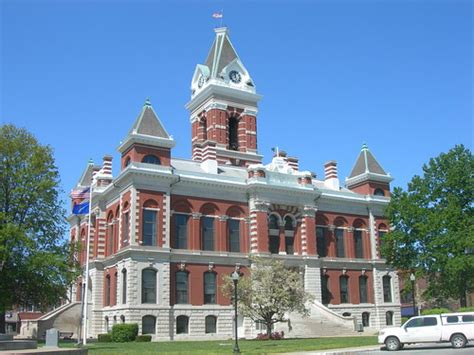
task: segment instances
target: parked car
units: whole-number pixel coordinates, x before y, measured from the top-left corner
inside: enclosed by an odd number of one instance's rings
[[[378,340],[378,344],[385,344],[386,350],[395,351],[401,349],[406,344],[421,343],[425,342],[429,343],[440,342],[450,342],[454,348],[462,348],[466,345],[468,341],[474,341],[474,312],[468,312],[464,313],[454,313],[413,317],[400,327],[383,328],[379,333]]]

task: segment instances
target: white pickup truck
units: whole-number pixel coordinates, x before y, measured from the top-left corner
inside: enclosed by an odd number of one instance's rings
[[[463,348],[469,341],[474,341],[474,312],[468,312],[464,313],[454,313],[413,317],[400,327],[383,328],[379,333],[378,338],[378,344],[385,344],[386,350],[395,351],[401,349],[406,344],[421,343],[450,342],[454,348]]]

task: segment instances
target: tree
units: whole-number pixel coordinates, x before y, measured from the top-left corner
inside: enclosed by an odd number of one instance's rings
[[[414,176],[408,186],[408,190],[404,191],[400,188],[394,189],[387,211],[387,216],[392,226],[393,230],[385,236],[382,252],[390,264],[401,270],[412,270],[429,281],[424,296],[429,299],[438,299],[455,298],[460,300],[461,306],[466,306],[466,294],[474,289],[474,162],[472,152],[461,145],[457,145],[449,151],[431,159],[428,164],[423,165],[423,176]]]
[[[50,146],[41,146],[32,134],[23,129],[10,125],[2,125],[0,129],[0,295],[0,334],[5,332],[4,311],[16,305],[34,304],[43,307],[54,305],[65,295],[67,288],[75,277],[72,250],[64,238],[65,230],[65,211],[60,202],[59,177]]]
[[[306,307],[306,303],[314,298],[305,291],[302,278],[299,273],[284,266],[283,262],[277,260],[272,258],[251,258],[252,265],[249,269],[249,274],[240,278],[238,285],[238,305],[239,313],[255,321],[261,321],[266,325],[268,338],[270,338],[272,325],[279,322],[287,322],[286,315],[292,312],[296,312],[305,316],[309,315],[309,308]],[[222,288],[224,295],[231,298],[233,294],[233,282],[230,276],[225,276]]]

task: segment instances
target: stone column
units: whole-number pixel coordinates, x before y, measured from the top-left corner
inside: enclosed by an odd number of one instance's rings
[[[279,242],[280,240],[279,247],[279,254],[282,255],[286,255],[286,249],[285,230],[285,225],[284,221],[281,221],[279,227]]]
[[[268,211],[269,203],[262,201],[252,199],[249,201],[250,207],[250,253],[269,253],[268,228]]]
[[[370,246],[370,250],[372,259],[377,259],[377,247],[376,240],[375,223],[375,219],[371,209],[369,208],[368,207],[369,221],[369,226]]]

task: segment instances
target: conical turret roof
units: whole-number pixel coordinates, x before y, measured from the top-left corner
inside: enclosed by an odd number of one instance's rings
[[[393,180],[391,176],[385,171],[381,165],[370,151],[364,142],[361,151],[351,172],[349,176],[346,180],[346,184],[349,186],[368,180],[385,182],[389,182]]]

